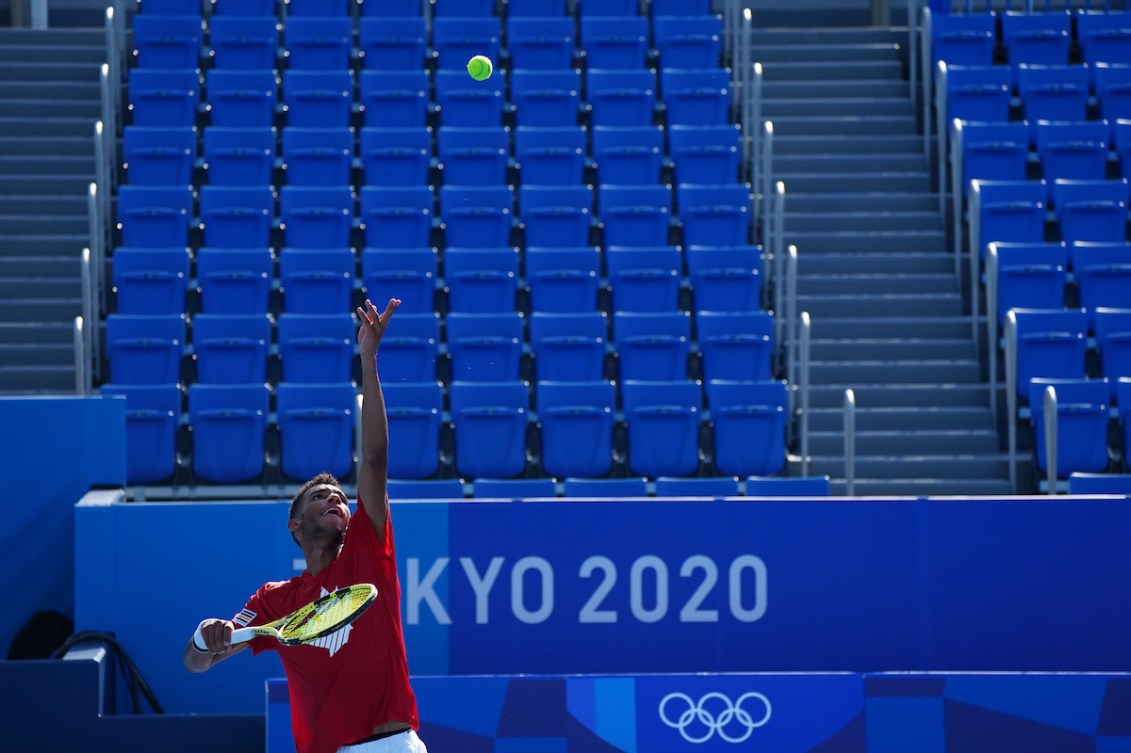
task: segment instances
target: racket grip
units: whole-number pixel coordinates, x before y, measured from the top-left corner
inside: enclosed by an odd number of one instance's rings
[[[207,653],[208,651],[203,639],[202,632],[203,620],[197,627],[193,634],[192,641],[193,648],[198,652],[203,653]]]
[[[231,645],[235,645],[247,642],[256,637],[256,634],[254,628],[240,628],[233,631],[230,641]]]
[[[241,628],[233,631],[230,640],[232,646],[249,641],[256,636],[252,628]],[[205,621],[202,621],[196,629],[193,635],[192,641],[194,649],[202,653],[207,653],[208,649],[204,641],[202,634],[202,627]]]

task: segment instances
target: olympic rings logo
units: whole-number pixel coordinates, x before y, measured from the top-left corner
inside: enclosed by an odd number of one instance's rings
[[[755,730],[768,722],[772,711],[771,703],[765,695],[757,692],[747,692],[733,702],[724,694],[717,692],[706,693],[696,704],[687,694],[673,692],[664,697],[660,702],[658,710],[660,718],[664,724],[678,730],[681,736],[690,743],[704,743],[717,733],[722,740],[731,743],[745,742]],[[743,707],[746,702],[756,700],[765,708],[761,718],[757,720]],[[685,704],[687,708],[682,710],[673,720],[669,715],[669,704],[676,704],[675,709]]]

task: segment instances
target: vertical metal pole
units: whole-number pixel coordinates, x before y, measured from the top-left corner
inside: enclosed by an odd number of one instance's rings
[[[922,87],[922,114],[924,138],[923,144],[924,156],[929,166],[930,156],[930,145],[932,125],[931,110],[933,102],[933,78],[935,70],[931,63],[932,59],[931,39],[932,35],[932,19],[929,7],[923,7],[919,49],[921,54],[920,66],[923,78]]]
[[[997,316],[998,300],[997,290],[998,278],[998,262],[996,244],[992,243],[988,245],[986,269],[987,283],[987,340],[988,380],[991,415],[996,427],[997,415],[997,385],[998,379],[997,368],[998,330]]]
[[[940,61],[939,66],[935,108],[936,116],[936,156],[939,174],[937,184],[939,194],[938,199],[938,206],[940,215],[945,216],[947,192],[947,168],[946,164],[947,120],[946,94],[947,84],[946,66],[945,62]]]
[[[762,142],[763,80],[763,68],[761,63],[754,63],[750,65],[749,86],[749,95],[746,99],[746,110],[743,115],[744,126],[748,131],[750,138],[748,160],[752,162],[762,159]]]
[[[94,373],[98,373],[98,355],[95,350],[96,340],[95,334],[98,327],[98,318],[96,312],[92,274],[92,263],[91,252],[90,248],[84,248],[81,257],[81,281],[82,293],[81,304],[82,318],[89,324],[84,329],[84,348],[89,365],[89,375],[92,379]]]
[[[1058,462],[1057,464],[1058,442],[1058,398],[1054,387],[1050,385],[1045,390],[1043,396],[1043,406],[1045,434],[1045,446],[1048,494],[1055,495],[1057,491]],[[1036,410],[1035,405],[1031,409]]]
[[[1005,335],[1005,372],[1007,413],[1006,417],[1008,450],[1009,478],[1012,493],[1017,494],[1017,471],[1016,467],[1017,443],[1017,430],[1016,426],[1017,406],[1016,383],[1017,375],[1016,316],[1011,310],[1006,316]]]
[[[759,167],[759,179],[762,185],[754,187],[756,191],[760,192],[762,197],[762,213],[769,211],[769,204],[773,183],[773,172],[772,168],[773,154],[774,127],[772,121],[766,121],[763,125],[763,135],[760,143],[762,152]]]
[[[798,334],[798,324],[796,316],[797,308],[797,278],[798,252],[796,246],[791,244],[788,249],[787,256],[787,273],[786,277],[787,285],[786,314],[787,336],[787,374],[788,384],[797,384]]]
[[[918,13],[919,0],[908,0],[907,7],[908,39],[908,53],[909,85],[913,112],[918,112],[919,96],[918,88],[919,66],[918,52],[919,38]]]
[[[844,455],[846,486],[846,496],[854,497],[856,451],[855,445],[856,421],[855,411],[856,406],[854,393],[853,389],[846,389],[844,395]]]
[[[86,387],[87,383],[87,361],[85,349],[85,336],[82,316],[75,316],[73,324],[73,342],[75,377],[75,393],[79,395],[88,394]]]
[[[800,316],[801,322],[800,342],[801,362],[799,379],[800,401],[800,445],[801,465],[800,469],[802,478],[808,476],[810,459],[809,452],[809,423],[811,347],[811,320],[808,312],[802,312]]]
[[[783,235],[780,224],[783,220],[785,185],[780,180],[775,187],[774,202],[772,210],[774,214],[774,236],[771,240],[773,260],[774,294],[775,351],[779,353],[784,336],[785,313],[784,308],[786,282],[784,277],[785,271],[785,254],[783,246]]]

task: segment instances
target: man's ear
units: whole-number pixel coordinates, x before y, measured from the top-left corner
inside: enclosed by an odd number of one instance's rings
[[[294,536],[300,530],[301,526],[300,522],[298,518],[289,518],[287,526],[288,528]]]

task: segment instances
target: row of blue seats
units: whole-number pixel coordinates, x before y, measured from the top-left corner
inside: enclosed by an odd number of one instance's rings
[[[204,246],[250,248],[285,245],[296,248],[340,248],[344,247],[413,248],[432,246],[435,230],[443,233],[444,245],[483,248],[508,247],[520,229],[525,246],[570,247],[589,245],[594,232],[599,230],[605,246],[654,246],[670,244],[674,230],[683,245],[741,245],[751,242],[751,188],[744,183],[717,185],[680,184],[673,189],[667,185],[600,185],[596,192],[587,186],[523,186],[516,192],[508,186],[444,186],[437,192],[430,187],[362,187],[357,196],[348,188],[283,186],[278,193],[278,211],[274,192],[269,187],[247,188],[205,186],[200,189],[199,216],[195,213],[192,187],[121,186],[116,199],[121,246],[183,248],[190,245],[190,230],[200,230]]]
[[[748,312],[761,309],[762,273],[761,249],[755,246],[689,247],[660,246],[643,248],[627,247],[557,249],[532,247],[521,255],[516,248],[480,249],[448,248],[442,256],[434,249],[365,249],[357,256],[349,249],[282,249],[276,262],[269,249],[241,250],[202,248],[195,253],[195,272],[187,249],[146,249],[118,247],[111,258],[116,311],[127,314],[177,314],[188,311],[215,314],[298,313],[336,313],[353,310],[360,295],[382,300],[388,295],[401,298],[403,313],[448,312],[507,312],[511,311],[592,313],[596,310],[625,311],[672,311],[681,308],[698,311]],[[189,306],[190,292],[198,305]]]
[[[538,382],[534,388],[522,381],[476,383],[454,382],[450,387],[450,411],[444,415],[439,383],[387,384],[384,388],[390,434],[389,475],[393,478],[430,478],[441,470],[442,432],[449,431],[456,472],[463,477],[512,478],[526,474],[534,463],[547,476],[600,477],[613,472],[615,457],[627,458],[628,472],[644,476],[692,476],[709,469],[720,475],[772,475],[784,470],[788,396],[785,383],[772,381],[644,382],[628,380],[619,385],[623,408],[619,418],[615,409],[616,387],[610,382]],[[189,385],[185,421],[190,429],[194,474],[208,482],[237,483],[258,479],[264,472],[268,426],[278,425],[282,473],[298,480],[325,470],[345,479],[352,473],[357,393],[352,383],[276,386],[273,422],[267,385]],[[127,445],[131,457],[130,482],[147,483],[167,478],[173,473],[181,418],[181,390],[176,386],[129,386],[109,384],[101,392],[127,398]],[[538,397],[537,415],[530,408],[532,390]],[[703,411],[704,390],[711,406],[709,417]],[[623,420],[623,432],[614,429]]]
[[[580,16],[620,16],[637,14],[643,6],[652,15],[702,15],[710,12],[710,0],[647,0],[642,4],[641,0],[139,0],[140,14],[153,16],[174,15],[271,15],[308,17],[351,16],[355,11],[362,16],[391,17],[418,16],[426,14],[437,16],[489,16],[501,11],[508,16],[548,17],[566,15],[575,5]]]
[[[436,380],[439,360],[449,361],[450,381],[492,381],[520,379],[527,363],[544,379],[592,380],[604,378],[610,366],[620,380],[680,380],[688,377],[691,364],[708,379],[763,380],[771,377],[773,317],[765,312],[698,312],[694,332],[689,312],[665,312],[616,312],[610,319],[601,313],[531,314],[528,336],[525,318],[517,312],[485,314],[454,312],[446,316],[442,333],[437,314],[398,314],[397,329],[389,334],[383,347],[390,355],[380,364],[382,378],[391,383]],[[274,322],[266,315],[195,315],[190,333],[184,315],[151,316],[108,314],[105,327],[105,349],[109,363],[109,381],[118,384],[175,384],[185,382],[184,359],[191,355],[197,383],[265,383],[270,359],[281,362],[281,382],[319,382],[350,381],[354,376],[356,326],[351,314],[283,314]]]
[[[270,127],[249,129],[207,127],[200,136],[194,127],[171,128],[132,126],[124,128],[122,152],[129,184],[159,186],[194,184],[199,173],[211,185],[236,187],[282,185],[314,186],[369,185],[379,186],[464,185],[498,185],[514,179],[525,185],[578,185],[591,174],[593,182],[603,184],[642,184],[659,182],[668,169],[677,183],[733,183],[738,175],[740,135],[735,125],[662,127],[648,126],[544,127],[521,126],[517,128],[444,126],[433,132],[428,127],[400,128],[324,129],[289,127],[278,130]],[[1131,122],[1125,122],[1127,135],[1120,140],[1131,150]]]
[[[1046,421],[1043,406],[1045,392],[1051,387],[1056,395],[1057,479],[1067,479],[1073,473],[1102,473],[1112,469],[1114,456],[1121,456],[1126,469],[1131,470],[1131,411],[1110,408],[1113,394],[1122,406],[1131,405],[1131,378],[1122,378],[1115,384],[1109,384],[1108,379],[1090,380],[1063,378],[1034,378],[1028,383],[1029,420],[1033,429],[1036,466],[1042,474],[1047,473]],[[1109,428],[1113,421],[1118,422],[1121,451],[1108,443]]]
[[[1123,403],[1116,394],[1116,388],[1122,379],[1131,379],[1131,309],[1125,308],[1131,301],[1130,295],[1122,299],[1123,308],[1114,309],[1102,308],[1089,312],[1059,308],[1039,309],[1012,308],[1006,315],[1012,322],[1011,346],[1016,354],[1016,379],[1014,387],[1020,403],[1024,404],[1028,397],[1032,380],[1036,378],[1079,380],[1086,378],[1089,332],[1095,332],[1092,341],[1100,363],[1099,375],[1111,391],[1104,401],[1116,401],[1126,409],[1131,404]]]
[[[509,18],[505,25],[497,18],[439,17],[429,25],[422,17],[364,18],[358,23],[356,45],[353,22],[348,18],[309,18],[282,26],[282,46],[278,19],[273,16],[219,16],[203,26],[198,16],[139,16],[133,23],[134,54],[138,67],[148,69],[200,68],[204,60],[214,68],[238,70],[286,68],[290,70],[344,70],[357,66],[380,71],[420,69],[433,60],[440,69],[462,70],[471,56],[480,53],[506,69],[568,69],[579,63],[591,68],[642,68],[655,58],[662,68],[702,68],[718,66],[721,52],[721,20],[714,16],[656,16],[652,21],[642,16],[582,18],[576,31],[573,18]]]
[[[361,71],[355,76],[349,71],[283,71],[280,83],[274,71],[209,70],[203,80],[196,70],[148,70],[133,68],[128,75],[128,99],[132,125],[173,127],[194,126],[206,116],[211,125],[231,127],[270,127],[282,121],[291,126],[325,128],[356,126],[419,127],[428,124],[429,117],[463,127],[498,126],[510,112],[518,125],[555,126],[578,124],[583,117],[593,125],[726,125],[732,96],[729,72],[721,68],[641,70],[588,69],[584,76],[573,70],[548,71],[520,70],[477,82],[461,71],[437,71],[435,75],[435,108],[432,104],[432,83],[428,71]],[[583,79],[586,105],[582,105]]]

